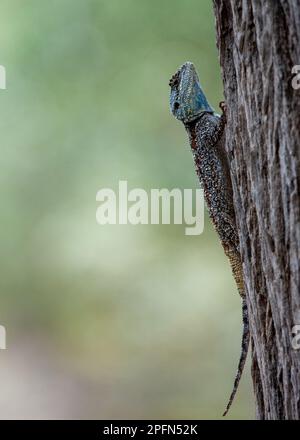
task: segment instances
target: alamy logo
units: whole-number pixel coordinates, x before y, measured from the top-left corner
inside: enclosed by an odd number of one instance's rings
[[[292,336],[293,334],[292,342],[292,346],[294,350],[296,350],[300,349],[300,325],[294,325],[292,328]]]
[[[97,192],[96,201],[101,202],[96,212],[96,217],[97,223],[101,225],[110,224],[130,224],[134,225],[141,224],[172,224],[185,224],[185,235],[198,235],[202,233],[204,228],[204,203],[203,190],[199,189],[194,190],[190,189],[181,190],[177,188],[171,190],[165,189],[151,189],[148,194],[146,190],[139,188],[135,188],[128,191],[127,181],[119,181],[118,195],[111,189],[107,188],[101,189]],[[171,219],[171,214],[173,210],[173,219]]]
[[[0,349],[6,349],[6,330],[4,326],[2,325],[0,325]]]
[[[6,70],[4,66],[0,65],[0,89],[6,89]]]
[[[295,75],[292,79],[292,85],[293,89],[298,90],[300,87],[300,65],[294,65],[292,69],[292,74],[296,74]]]

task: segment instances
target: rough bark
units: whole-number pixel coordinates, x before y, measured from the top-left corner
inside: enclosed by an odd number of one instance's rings
[[[217,39],[223,78],[228,121],[226,131],[226,148],[231,165],[236,215],[238,224],[252,340],[252,373],[257,419],[300,419],[300,351],[292,347],[292,330],[294,325],[300,324],[300,91],[292,87],[292,67],[300,64],[300,0],[214,0]]]

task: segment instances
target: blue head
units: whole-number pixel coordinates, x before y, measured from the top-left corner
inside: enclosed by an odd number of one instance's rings
[[[204,112],[208,112],[212,113],[214,112],[207,101],[205,96],[201,88],[198,76],[194,66],[192,62],[185,62],[172,77],[169,83],[171,88],[170,97],[170,108],[173,115],[184,123],[190,122],[196,119]]]

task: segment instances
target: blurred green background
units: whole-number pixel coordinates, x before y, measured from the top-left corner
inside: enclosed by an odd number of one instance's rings
[[[240,350],[241,328],[241,306],[226,258],[206,216],[204,234],[197,236],[185,236],[183,225],[98,226],[95,219],[97,190],[108,187],[117,190],[119,180],[128,180],[129,188],[198,188],[197,182],[185,132],[181,124],[170,115],[168,104],[168,79],[185,60],[192,60],[198,69],[203,87],[212,105],[217,109],[222,93],[211,1],[65,0],[37,1],[3,0],[1,4],[0,62],[7,70],[7,90],[0,91],[1,169],[1,302],[0,323],[7,329],[7,350],[0,351],[0,418],[159,418],[220,418],[232,388]],[[254,411],[248,367],[228,418],[254,418]]]

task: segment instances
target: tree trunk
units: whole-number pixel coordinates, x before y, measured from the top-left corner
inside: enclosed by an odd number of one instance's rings
[[[293,66],[300,64],[300,0],[214,0],[217,36],[227,109],[226,148],[231,166],[236,213],[250,321],[252,344],[252,371],[257,419],[300,419],[300,362],[299,337],[293,338],[294,326],[300,325],[300,90],[292,72]]]

